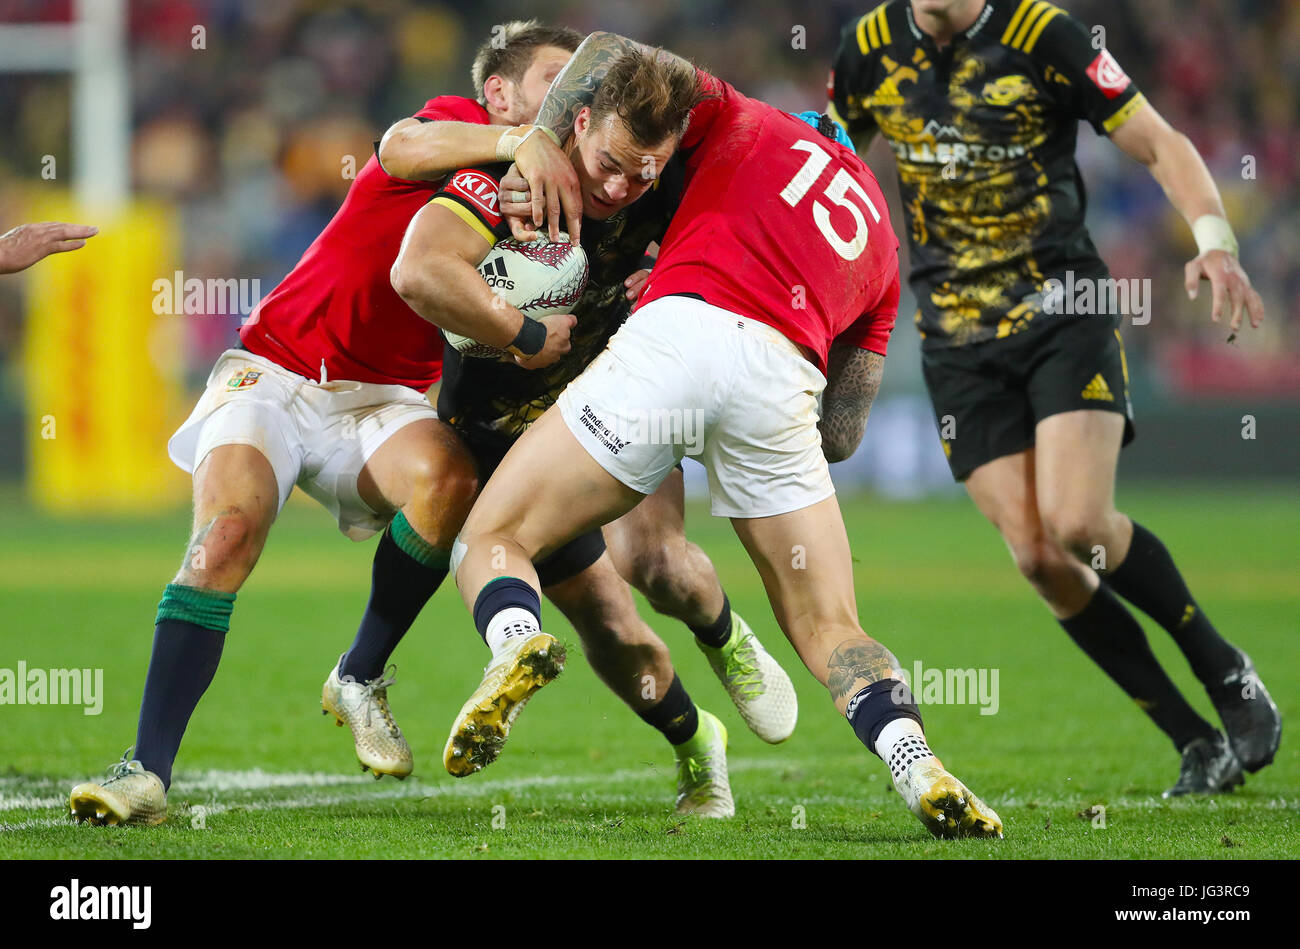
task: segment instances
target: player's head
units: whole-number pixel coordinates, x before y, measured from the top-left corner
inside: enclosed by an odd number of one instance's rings
[[[702,97],[695,70],[659,60],[655,53],[627,52],[614,62],[590,105],[576,115],[569,148],[583,192],[584,215],[596,219],[606,219],[648,191],[677,148],[691,111]]]
[[[481,104],[502,121],[513,125],[528,124],[534,121],[548,87],[582,41],[583,35],[569,28],[543,25],[536,20],[510,22],[496,27],[491,38],[477,50],[472,67],[472,80]]]

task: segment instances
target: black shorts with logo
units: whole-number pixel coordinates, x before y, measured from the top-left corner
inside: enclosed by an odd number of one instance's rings
[[[606,550],[606,545],[600,528],[579,535],[545,557],[533,562],[542,588],[571,579],[595,563]],[[494,435],[470,431],[457,427],[456,431],[468,448],[476,464],[480,485],[484,484],[499,465],[513,442]]]
[[[955,480],[963,481],[977,468],[994,459],[1024,451],[1034,445],[1036,423],[1051,415],[1078,410],[1116,411],[1126,417],[1123,445],[1134,438],[1126,359],[1115,320],[1091,316],[1050,316],[1056,323],[1004,338],[962,346],[922,350],[923,370],[944,449]]]

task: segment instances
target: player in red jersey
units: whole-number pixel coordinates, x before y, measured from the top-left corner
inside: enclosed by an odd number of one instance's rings
[[[705,435],[698,456],[708,470],[714,515],[728,516],[759,571],[780,626],[866,746],[884,760],[910,809],[937,836],[1001,836],[1000,818],[943,767],[927,746],[918,711],[891,652],[864,633],[857,618],[849,544],[826,464],[857,449],[874,396],[898,302],[897,244],[875,178],[853,152],[791,117],[701,72],[709,98],[694,111],[682,143],[687,175],[683,197],[636,310],[603,352],[514,446],[485,487],[457,541],[451,564],[460,592],[481,630],[502,616],[533,631],[541,630],[534,557],[625,513],[656,489],[687,450],[680,429],[688,413]],[[623,53],[641,46],[610,34],[592,34],[552,85],[537,122],[565,129]]]
[[[446,574],[451,543],[478,487],[472,460],[450,428],[440,421],[423,393],[441,376],[442,340],[438,329],[408,308],[391,286],[390,271],[410,218],[438,191],[443,181],[405,180],[440,161],[439,178],[464,165],[510,157],[536,167],[569,160],[549,139],[529,126],[549,84],[582,38],[571,30],[515,22],[479,49],[473,76],[480,100],[445,95],[429,101],[415,117],[396,124],[354,182],[340,210],[282,283],[258,305],[241,331],[241,347],[224,352],[209,377],[207,391],[168,445],[172,460],[194,476],[194,528],[183,563],[159,604],[135,747],[103,782],[74,787],[69,804],[75,817],[97,823],[159,823],[166,817],[166,791],[184,729],[218,666],[235,597],[261,553],[271,524],[296,484],[331,511],[345,535],[358,540],[383,530],[374,561],[372,591],[355,640],[326,680],[321,704],[351,729],[362,768],[403,778],[412,768],[411,752],[388,707],[384,666],[396,645]],[[543,347],[517,355],[523,366],[542,367],[566,352],[570,317],[550,317]]]

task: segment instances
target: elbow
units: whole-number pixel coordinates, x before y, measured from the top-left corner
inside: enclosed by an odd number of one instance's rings
[[[422,287],[423,281],[409,261],[403,256],[399,256],[392,266],[390,273],[390,282],[394,290],[402,300],[414,309],[423,297]]]

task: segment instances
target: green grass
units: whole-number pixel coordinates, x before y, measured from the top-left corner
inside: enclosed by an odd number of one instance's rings
[[[372,545],[352,545],[309,503],[289,505],[258,568],[239,598],[221,669],[191,723],[178,763],[168,825],[155,829],[77,827],[63,822],[61,805],[72,783],[101,772],[131,742],[150,645],[154,607],[184,548],[185,512],[130,523],[52,520],[11,502],[0,508],[0,666],[103,668],[105,699],[101,716],[64,706],[0,706],[0,857],[656,857],[1271,858],[1300,856],[1300,757],[1286,740],[1276,762],[1232,795],[1168,803],[1158,797],[1176,776],[1177,758],[1165,739],[1072,645],[1016,573],[999,540],[964,498],[904,505],[860,497],[846,502],[862,623],[908,666],[997,668],[1001,708],[987,717],[975,705],[925,706],[927,732],[948,766],[1000,812],[1007,828],[1004,841],[938,842],[929,837],[892,792],[883,764],[865,752],[775,627],[756,577],[727,524],[691,507],[689,532],[713,557],[733,602],[795,679],[801,701],[799,729],[783,746],[767,746],[746,731],[683,626],[653,619],[693,697],[727,722],[737,816],[729,821],[680,820],[672,813],[673,773],[669,747],[601,686],[575,647],[566,674],[528,707],[501,759],[483,774],[459,781],[443,773],[439,759],[451,719],[477,678],[487,653],[450,586],[441,590],[396,655],[400,676],[390,698],[416,753],[416,776],[403,783],[361,776],[348,737],[319,714],[319,685],[351,637],[365,600]],[[1293,660],[1300,603],[1300,508],[1290,490],[1167,487],[1122,491],[1123,507],[1166,539],[1205,609],[1229,637],[1249,650],[1286,717],[1300,713],[1300,675]],[[1167,635],[1147,624],[1154,649],[1199,709],[1211,716],[1209,704]],[[1098,803],[1107,807],[1104,829],[1080,814]],[[569,642],[574,635],[552,611],[547,620]],[[204,828],[192,826],[199,805],[209,808]]]

